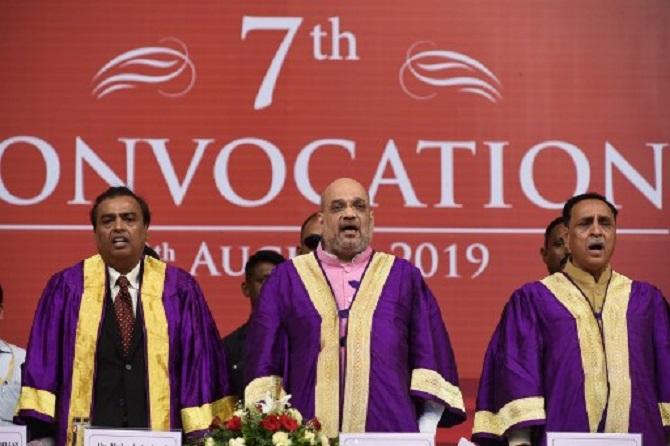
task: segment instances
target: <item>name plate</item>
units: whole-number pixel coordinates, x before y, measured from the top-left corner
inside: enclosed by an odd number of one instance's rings
[[[550,446],[642,446],[642,434],[615,433],[577,433],[555,432],[547,432],[547,445]]]
[[[181,446],[182,435],[180,431],[157,431],[126,429],[105,429],[90,427],[84,429],[84,446]]]
[[[340,433],[339,438],[339,445],[342,446],[434,446],[435,442],[435,438],[434,434],[420,433]]]
[[[0,426],[0,446],[25,446],[27,441],[26,426],[12,425],[14,426]]]

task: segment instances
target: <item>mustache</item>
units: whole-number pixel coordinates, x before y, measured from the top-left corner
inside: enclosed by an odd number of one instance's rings
[[[360,230],[360,222],[353,220],[347,220],[339,223],[338,228],[340,231],[351,230]]]
[[[600,237],[589,237],[587,240],[587,248],[590,249],[604,249],[605,245],[605,241],[604,238]]]

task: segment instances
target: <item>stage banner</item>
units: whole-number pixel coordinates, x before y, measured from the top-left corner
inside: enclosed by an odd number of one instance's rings
[[[334,179],[345,175],[359,180],[369,191],[375,218],[374,247],[408,259],[420,269],[438,299],[454,346],[469,411],[472,407],[484,351],[506,300],[518,286],[547,275],[539,254],[545,229],[571,195],[593,190],[605,195],[620,208],[614,269],[634,279],[650,281],[670,295],[667,254],[670,250],[670,106],[670,10],[666,0],[496,1],[449,0],[395,1],[267,0],[223,1],[7,1],[0,3],[0,245],[0,282],[6,294],[0,337],[25,346],[38,298],[50,275],[96,252],[88,213],[96,196],[110,185],[126,184],[149,201],[153,214],[149,241],[163,259],[192,273],[201,284],[222,336],[247,320],[251,306],[240,290],[246,258],[260,248],[275,249],[288,258],[296,253],[301,222],[319,208],[319,193]]]

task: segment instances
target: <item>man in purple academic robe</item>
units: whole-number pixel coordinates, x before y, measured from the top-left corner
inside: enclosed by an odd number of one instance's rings
[[[225,361],[216,327],[198,284],[188,273],[143,254],[150,220],[149,208],[143,199],[124,187],[114,187],[99,196],[90,212],[99,254],[52,276],[39,302],[30,336],[16,421],[27,424],[34,444],[71,445],[78,418],[95,426],[165,430],[181,428],[187,434],[195,435],[209,426],[214,416],[225,418],[232,413],[235,400],[229,396]]]
[[[670,425],[670,321],[668,304],[659,290],[649,284],[632,280],[612,270],[610,263],[616,240],[616,208],[599,194],[589,193],[573,197],[564,205],[563,218],[568,230],[567,241],[571,257],[561,272],[554,273],[540,281],[524,285],[513,294],[494,333],[485,357],[477,400],[473,438],[479,444],[546,445],[546,432],[595,432],[642,433],[644,446],[666,446]]]
[[[368,194],[360,184],[352,179],[342,178],[331,183],[322,194],[320,218],[323,226],[322,243],[315,252],[299,256],[278,266],[264,284],[259,301],[252,315],[247,341],[247,375],[246,402],[254,402],[269,394],[276,397],[286,393],[292,396],[291,403],[307,418],[317,416],[329,438],[340,432],[435,432],[439,421],[447,427],[461,422],[466,418],[454,357],[437,302],[417,269],[406,261],[385,253],[375,252],[369,247],[373,224]]]

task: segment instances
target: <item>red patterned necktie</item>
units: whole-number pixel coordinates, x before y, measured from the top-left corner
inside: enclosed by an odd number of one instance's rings
[[[114,308],[117,321],[120,329],[124,356],[127,357],[132,337],[135,319],[134,317],[131,297],[128,289],[129,283],[128,279],[124,276],[120,276],[116,282],[120,289],[114,302]]]

